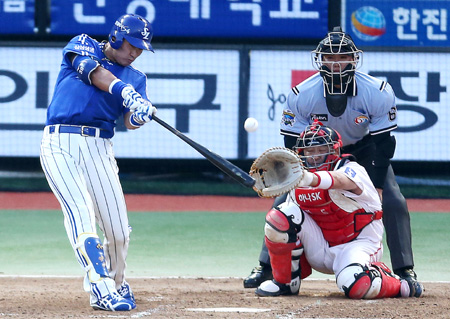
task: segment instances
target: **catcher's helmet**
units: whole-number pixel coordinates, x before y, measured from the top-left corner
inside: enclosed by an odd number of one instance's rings
[[[144,50],[148,50],[154,52],[151,44],[151,40],[153,36],[153,32],[151,24],[144,18],[138,15],[134,14],[125,14],[117,19],[109,35],[109,42],[112,48],[119,49],[122,45],[124,38],[133,46]]]
[[[298,138],[294,150],[299,154],[305,165],[308,169],[313,171],[326,170],[332,170],[335,164],[340,158],[340,148],[343,146],[340,134],[335,130],[329,127],[325,126],[319,121],[314,121],[311,125],[307,126]],[[328,147],[323,149],[316,148],[321,152],[312,152],[313,148],[320,146],[326,146]]]
[[[320,73],[324,81],[328,94],[344,94],[347,92],[348,86],[354,78],[355,70],[361,66],[362,62],[362,51],[358,49],[349,35],[342,31],[340,26],[333,28],[333,29],[318,45],[316,49],[311,52],[311,54],[313,65]],[[337,60],[327,61],[331,55],[351,55],[351,60],[339,61]]]

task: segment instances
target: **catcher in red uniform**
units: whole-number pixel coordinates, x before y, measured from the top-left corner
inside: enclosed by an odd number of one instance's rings
[[[275,296],[299,294],[301,279],[311,275],[311,268],[323,273],[335,275],[338,288],[349,298],[358,299],[366,299],[390,297],[420,297],[424,290],[419,282],[409,282],[395,275],[381,260],[383,251],[382,239],[384,231],[380,198],[365,169],[355,161],[353,157],[340,154],[342,143],[338,132],[315,121],[299,137],[293,151],[281,148],[270,149],[262,154],[253,164],[250,173],[256,180],[255,189],[260,196],[267,197],[277,196],[284,191],[289,191],[286,201],[268,212],[266,216],[265,233],[265,242],[268,248],[274,279],[263,282],[256,290],[258,296]]]

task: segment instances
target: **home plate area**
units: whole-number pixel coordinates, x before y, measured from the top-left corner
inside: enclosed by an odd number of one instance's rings
[[[79,319],[92,318],[190,318],[194,319],[205,318],[259,318],[294,319],[321,318],[350,319],[380,319],[395,318],[434,319],[447,318],[450,311],[450,282],[424,282],[425,293],[423,298],[397,298],[374,300],[349,300],[337,289],[334,280],[328,279],[323,280],[309,279],[303,281],[299,295],[270,298],[264,298],[256,296],[253,289],[243,289],[242,278],[132,278],[128,279],[136,295],[137,308],[129,312],[107,312],[93,310],[89,305],[89,295],[82,290],[83,277],[52,277],[0,276],[0,285],[4,288],[0,296],[0,318],[75,318]]]
[[[270,309],[263,309],[253,308],[233,307],[220,307],[218,308],[188,308],[185,310],[196,312],[219,312],[240,313],[252,313],[267,312],[272,310]]]

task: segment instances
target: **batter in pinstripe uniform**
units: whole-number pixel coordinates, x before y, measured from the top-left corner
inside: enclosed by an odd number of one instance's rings
[[[411,288],[411,296],[420,297],[423,290],[413,269],[414,265],[411,238],[410,218],[405,199],[401,193],[390,162],[395,150],[395,138],[390,132],[397,128],[397,112],[394,92],[388,83],[356,70],[359,64],[362,51],[357,49],[350,36],[343,32],[341,27],[337,27],[323,39],[312,53],[313,64],[319,72],[293,88],[286,101],[287,105],[283,112],[280,130],[287,148],[292,148],[301,132],[316,119],[342,134],[343,147],[341,152],[354,155],[358,163],[366,169],[382,200],[383,220],[393,269],[396,274],[418,290]],[[267,249],[264,244],[259,258],[260,266],[254,268],[251,274],[244,281],[244,287],[249,288],[258,287],[261,282],[273,278]],[[275,201],[274,206],[284,201],[283,197]]]
[[[52,100],[48,108],[46,125],[41,144],[41,165],[51,188],[61,205],[67,234],[78,261],[86,272],[84,287],[90,294],[90,304],[95,309],[111,311],[126,311],[136,308],[134,295],[125,278],[126,260],[129,242],[129,229],[126,205],[118,174],[118,170],[111,143],[117,119],[123,116],[127,129],[135,129],[150,121],[156,109],[148,100],[146,90],[146,76],[130,64],[145,50],[153,51],[151,44],[152,32],[150,23],[139,15],[127,14],[119,18],[115,23],[109,36],[109,41],[100,43],[85,34],[74,37],[63,50],[63,58]],[[105,238],[102,244],[96,232],[96,221]]]

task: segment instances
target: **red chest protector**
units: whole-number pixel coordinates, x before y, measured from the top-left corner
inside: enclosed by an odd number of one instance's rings
[[[351,241],[359,235],[362,229],[375,219],[381,219],[382,215],[382,211],[378,211],[374,213],[367,213],[363,208],[348,212],[342,209],[331,200],[328,190],[313,188],[297,188],[295,191],[295,198],[301,209],[313,219],[321,229],[325,239],[331,247]]]

